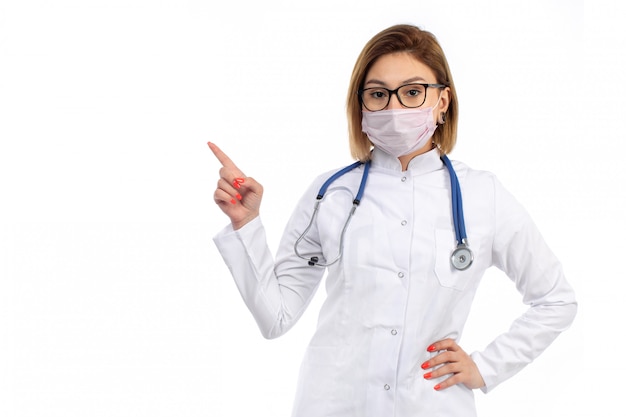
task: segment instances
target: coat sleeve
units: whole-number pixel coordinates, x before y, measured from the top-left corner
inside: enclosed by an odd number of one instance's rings
[[[263,336],[269,339],[278,337],[290,329],[299,319],[312,299],[324,274],[325,268],[318,266],[309,266],[307,261],[295,255],[294,243],[307,226],[312,215],[316,192],[314,183],[301,199],[286,227],[275,260],[268,246],[264,227],[260,218],[258,217],[235,232],[230,225],[216,235],[213,240],[231,273],[245,303],[255,319]],[[314,224],[298,247],[301,253],[322,253],[316,226]]]
[[[480,371],[486,384],[482,390],[487,393],[502,382],[514,375],[531,362],[551,344],[559,334],[570,326],[576,314],[577,308],[574,291],[566,280],[561,264],[545,242],[536,226],[526,211],[502,185],[494,178],[495,220],[495,235],[492,249],[493,263],[513,281],[529,308],[513,322],[509,330],[495,339],[481,352],[471,354]]]

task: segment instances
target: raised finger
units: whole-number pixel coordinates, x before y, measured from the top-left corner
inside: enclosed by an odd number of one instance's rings
[[[218,160],[222,165],[224,167],[234,172],[235,175],[239,177],[244,177],[245,175],[243,173],[236,165],[218,146],[211,142],[207,142],[209,147]]]

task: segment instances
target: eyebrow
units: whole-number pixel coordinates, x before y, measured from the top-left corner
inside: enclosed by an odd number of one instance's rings
[[[420,76],[416,76],[409,79],[405,80],[400,84],[402,85],[409,84],[413,82],[420,81],[425,82],[426,80]],[[376,79],[370,79],[363,85],[375,84],[383,86],[387,86],[387,84],[383,81]]]

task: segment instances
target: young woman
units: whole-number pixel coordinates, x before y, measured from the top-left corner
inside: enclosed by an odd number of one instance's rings
[[[356,63],[349,87],[347,105],[351,151],[359,163],[329,184],[321,187],[333,173],[322,174],[306,191],[288,223],[275,260],[267,245],[259,210],[263,189],[253,178],[247,176],[213,143],[208,144],[222,165],[214,199],[232,223],[213,238],[265,338],[281,336],[297,322],[314,295],[326,269],[326,296],[317,327],[303,361],[293,415],[299,417],[339,416],[344,417],[475,416],[473,389],[491,390],[536,358],[573,320],[577,307],[573,291],[566,281],[560,265],[523,207],[509,194],[491,173],[474,170],[459,162],[450,163],[446,156],[455,145],[458,113],[455,88],[444,53],[433,35],[411,25],[397,25],[380,32],[366,44]],[[475,292],[486,269],[494,265],[510,276],[529,308],[505,333],[495,338],[483,351],[467,354],[458,344]]]

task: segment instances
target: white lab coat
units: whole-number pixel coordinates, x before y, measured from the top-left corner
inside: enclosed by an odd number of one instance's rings
[[[453,163],[461,185],[468,241],[475,256],[474,264],[464,272],[451,269],[450,256],[456,244],[451,210],[449,174],[435,149],[413,159],[404,173],[397,159],[375,149],[364,196],[346,232],[342,260],[328,268],[326,283],[327,297],[321,309],[317,328],[302,363],[293,417],[343,417],[476,416],[473,392],[461,384],[436,392],[432,386],[446,378],[425,380],[420,365],[437,353],[427,353],[427,347],[435,341],[447,338],[459,340],[477,288],[485,270],[493,265],[504,271],[516,286],[529,308],[505,333],[499,336],[483,351],[471,354],[486,384],[485,393],[516,373],[541,353],[573,320],[577,307],[573,291],[566,281],[560,265],[526,212],[491,173],[473,170],[458,161]],[[275,261],[267,245],[264,229],[259,217],[236,232],[229,226],[216,235],[214,240],[263,335],[268,338],[278,337],[290,329],[301,316],[312,298],[323,276],[325,268],[310,265],[294,254],[294,243],[308,224],[319,187],[329,177],[328,173],[319,177],[305,193],[287,225]],[[361,180],[362,166],[337,179],[327,191],[316,221],[299,247],[300,253],[316,255],[323,261],[331,261],[338,253],[340,233]]]

